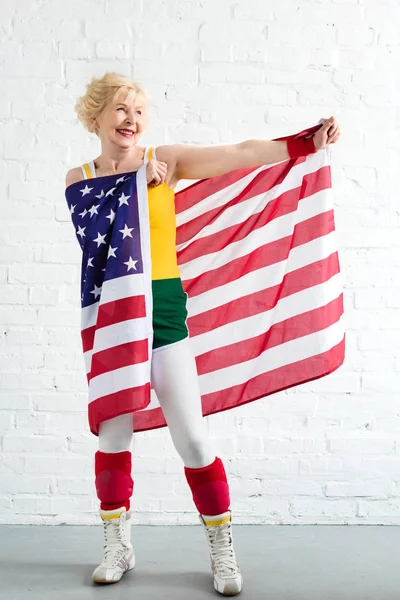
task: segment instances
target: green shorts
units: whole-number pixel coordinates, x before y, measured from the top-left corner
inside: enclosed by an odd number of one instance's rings
[[[153,349],[159,348],[182,340],[188,336],[188,329],[186,323],[188,313],[186,308],[187,294],[183,291],[182,283],[180,278],[152,280],[153,308]]]

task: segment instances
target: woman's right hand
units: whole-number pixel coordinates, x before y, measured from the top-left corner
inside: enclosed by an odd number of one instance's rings
[[[156,186],[161,184],[164,182],[167,172],[167,163],[160,161],[154,160],[150,160],[146,166],[146,172],[147,184],[150,186]]]

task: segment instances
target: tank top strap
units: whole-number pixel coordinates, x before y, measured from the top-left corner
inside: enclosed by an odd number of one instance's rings
[[[96,177],[95,169],[94,165],[94,161],[93,160],[81,166],[81,169],[85,179],[90,179]]]
[[[155,152],[155,148],[152,146],[150,146],[145,148],[144,163],[145,166],[150,160],[156,160]]]

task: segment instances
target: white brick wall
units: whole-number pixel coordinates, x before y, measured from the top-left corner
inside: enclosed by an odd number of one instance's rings
[[[277,1],[191,0],[75,0],[38,3],[22,0],[0,3],[0,73],[2,89],[0,100],[0,444],[0,523],[98,523],[93,478],[93,456],[97,439],[88,432],[86,417],[86,385],[79,336],[79,248],[74,236],[64,197],[65,170],[99,154],[97,138],[87,135],[77,121],[72,107],[91,77],[112,69],[141,79],[153,98],[152,128],[143,142],[228,143],[256,137],[273,138],[298,131],[334,114],[342,127],[342,139],[333,151],[333,177],[336,194],[336,220],[347,311],[347,354],[344,366],[331,376],[207,420],[211,434],[217,442],[230,474],[233,506],[238,523],[400,523],[400,209],[397,178],[400,162],[399,3],[386,0]],[[138,435],[134,444],[135,499],[133,505],[137,523],[195,523],[193,504],[167,430]]]

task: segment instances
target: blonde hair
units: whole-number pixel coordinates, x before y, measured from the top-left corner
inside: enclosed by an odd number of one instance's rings
[[[89,132],[99,135],[94,125],[94,119],[99,116],[107,105],[119,96],[132,93],[143,98],[145,103],[146,108],[148,108],[150,101],[146,92],[139,82],[133,79],[114,72],[107,72],[100,78],[93,77],[91,82],[86,87],[86,94],[78,99],[74,107],[78,118]]]

